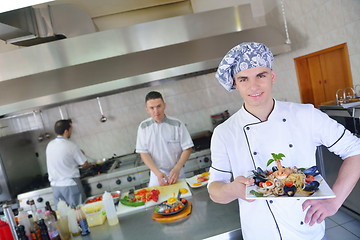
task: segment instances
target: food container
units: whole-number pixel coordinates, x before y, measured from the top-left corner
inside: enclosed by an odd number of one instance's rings
[[[83,205],[82,208],[82,209],[85,214],[88,224],[89,227],[98,226],[96,225],[101,225],[105,222],[106,218],[106,212],[103,204],[102,201],[97,201],[99,202],[95,202]]]
[[[102,195],[97,195],[90,197],[85,200],[84,204],[94,203],[97,202],[102,201]],[[112,198],[113,196],[114,203],[116,206],[119,202],[120,198],[120,191],[113,191],[112,193],[111,191]]]

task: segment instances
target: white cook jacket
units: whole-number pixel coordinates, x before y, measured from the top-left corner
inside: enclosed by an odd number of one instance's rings
[[[214,181],[230,182],[232,177],[249,176],[250,171],[260,167],[265,170],[267,161],[272,158],[271,153],[282,153],[286,156],[282,162],[282,166],[310,167],[316,165],[316,159],[315,154],[317,146],[323,145],[343,158],[360,154],[360,143],[359,139],[325,114],[308,104],[300,104],[275,101],[274,108],[267,121],[262,122],[243,107],[226,121],[215,129],[211,141],[211,150],[212,166],[210,170],[210,178],[208,186]],[[240,217],[241,227],[244,239],[280,239],[285,240],[322,239],[325,233],[325,222],[311,226],[303,222],[307,211],[302,211],[303,200],[286,198],[273,200],[256,200],[250,203],[239,198]]]

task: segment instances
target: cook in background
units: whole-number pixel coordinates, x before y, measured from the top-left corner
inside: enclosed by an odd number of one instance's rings
[[[72,122],[69,118],[68,120],[60,120],[55,123],[54,129],[57,137],[48,143],[46,150],[46,158],[50,184],[51,185],[56,206],[60,198],[63,200],[70,206],[76,206],[82,203],[85,197],[80,178],[79,166],[86,167],[88,163],[87,159],[81,149],[75,144],[69,140],[72,132]]]
[[[136,152],[140,154],[141,158],[151,171],[149,186],[162,185],[167,185],[176,183],[179,178],[185,178],[184,170],[183,168],[192,151],[193,143],[190,135],[184,124],[179,120],[165,115],[166,104],[160,92],[152,91],[147,94],[145,98],[145,108],[150,117],[139,124],[137,135]]]
[[[242,233],[244,239],[325,239],[325,218],[336,213],[359,179],[360,173],[360,140],[341,125],[311,105],[277,101],[272,96],[272,88],[277,76],[272,68],[273,56],[271,52],[265,45],[257,43],[242,43],[229,51],[219,65],[216,76],[223,87],[229,91],[236,89],[240,94],[244,102],[243,107],[226,121],[215,128],[211,141],[211,153],[212,163],[208,188],[211,199],[215,202],[225,204],[238,198]],[[293,198],[268,200],[260,199],[250,201],[246,199],[246,186],[253,183],[253,179],[247,177],[250,171],[260,167],[266,170],[266,163],[273,153],[282,153],[287,157],[282,161],[285,166],[310,167],[316,165],[315,148],[320,145],[324,145],[331,151],[341,156],[344,161],[339,171],[338,177],[332,188],[337,198],[325,199],[310,199],[306,200]]]

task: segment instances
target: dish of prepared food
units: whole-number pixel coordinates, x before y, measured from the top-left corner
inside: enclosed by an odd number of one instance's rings
[[[182,211],[187,207],[188,203],[187,199],[183,198],[170,197],[170,198],[158,205],[154,208],[154,212],[167,216],[168,215],[173,215],[178,213]]]
[[[281,153],[278,154],[272,153],[273,158],[268,160],[267,166],[275,162],[277,166],[273,166],[270,170],[264,170],[259,167],[255,170],[254,169],[249,177],[252,177],[255,181],[254,185],[247,187],[246,198],[249,199],[263,199],[295,197],[298,198],[316,198],[320,199],[325,198],[333,198],[336,196],[322,177],[317,167],[315,166],[309,168],[287,167],[282,167],[281,160],[286,156]]]
[[[194,188],[198,188],[204,186],[208,183],[209,177],[210,172],[204,172],[204,173],[196,175],[190,178],[186,178],[186,182],[188,183],[190,187]]]

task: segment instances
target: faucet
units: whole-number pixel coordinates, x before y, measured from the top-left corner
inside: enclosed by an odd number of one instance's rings
[[[344,89],[338,89],[336,92],[336,101],[337,105],[338,105],[344,102],[346,97],[345,94],[345,93]],[[341,91],[342,95],[341,97],[340,93]]]

